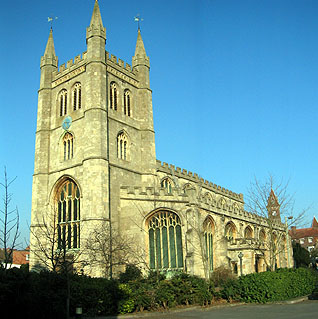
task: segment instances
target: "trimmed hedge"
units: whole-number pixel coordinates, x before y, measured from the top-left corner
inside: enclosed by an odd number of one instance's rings
[[[305,268],[299,268],[297,269],[279,269],[274,272],[255,273],[240,277],[238,281],[229,283],[224,287],[223,296],[228,299],[235,299],[247,302],[256,302],[261,303],[285,300],[306,295],[311,294],[314,289],[317,278],[317,273]]]
[[[221,291],[215,292],[213,281],[209,282],[201,278],[183,273],[176,273],[169,279],[165,279],[165,275],[152,273],[145,279],[131,269],[126,276],[121,276],[121,280],[109,280],[102,278],[92,278],[81,275],[70,275],[70,315],[74,317],[76,306],[82,306],[84,316],[100,316],[129,313],[134,311],[151,310],[173,307],[179,305],[189,305],[193,304],[208,305],[216,298],[221,297],[228,300],[239,300],[247,302],[257,302],[262,303],[287,299],[310,294],[314,289],[317,279],[317,273],[300,267],[299,269],[281,269],[277,271],[246,275],[236,279],[229,278],[223,282]],[[52,319],[65,317],[67,290],[67,279],[65,275],[45,271],[36,273],[14,268],[8,270],[0,269],[0,307],[10,310],[12,317],[22,316],[26,317]]]

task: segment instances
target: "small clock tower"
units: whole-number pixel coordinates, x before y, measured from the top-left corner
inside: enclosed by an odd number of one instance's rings
[[[280,205],[278,199],[273,190],[274,189],[271,189],[270,194],[268,200],[267,206],[268,216],[271,218],[278,220],[280,220]]]

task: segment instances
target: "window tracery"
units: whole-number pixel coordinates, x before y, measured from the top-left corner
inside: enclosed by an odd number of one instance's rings
[[[73,158],[74,152],[74,140],[73,135],[69,132],[68,132],[64,135],[63,140],[63,147],[64,161],[68,160]]]
[[[60,189],[57,194],[57,201],[58,221],[57,226],[58,245],[58,249],[65,249],[80,248],[80,192],[78,187],[73,181],[69,179],[63,183]]]
[[[225,237],[229,240],[234,240],[236,237],[236,229],[235,225],[231,222],[229,222],[225,227]]]
[[[172,181],[168,178],[166,178],[162,180],[161,183],[161,187],[166,189],[169,194],[172,193]]]
[[[183,269],[183,260],[182,237],[181,221],[177,214],[169,211],[159,211],[151,217],[148,221],[149,249],[149,261],[151,269]]]
[[[128,160],[128,139],[127,135],[123,132],[119,134],[118,133],[117,140],[117,156],[119,159]]]
[[[204,235],[204,242],[205,248],[206,258],[208,269],[210,272],[213,271],[213,231],[214,225],[212,220],[210,219],[212,218],[207,218],[203,225]]]
[[[244,238],[247,239],[252,239],[253,237],[253,232],[251,228],[252,227],[247,226],[245,229],[244,234]]]

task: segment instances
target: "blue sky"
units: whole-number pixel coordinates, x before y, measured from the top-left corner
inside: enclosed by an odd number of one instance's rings
[[[245,193],[254,176],[263,180],[269,173],[280,179],[289,180],[289,192],[294,194],[296,212],[311,206],[306,215],[307,227],[318,209],[318,167],[317,163],[318,111],[318,1],[312,0],[232,0],[139,0],[108,1],[100,0],[100,8],[107,35],[106,50],[129,63],[134,53],[137,34],[137,26],[133,18],[138,12],[144,20],[141,25],[142,35],[147,53],[150,57],[157,158],[180,167],[198,173],[201,177],[238,193]],[[11,189],[14,204],[18,206],[21,220],[22,238],[28,239],[28,223],[30,219],[37,104],[37,94],[40,76],[40,58],[44,52],[49,32],[48,16],[58,16],[54,26],[54,38],[56,53],[61,65],[86,50],[85,33],[91,17],[94,0],[42,1],[27,1],[17,0],[4,2],[0,14],[1,57],[2,65],[0,80],[1,111],[0,120],[0,173],[6,165],[9,176],[17,178]]]

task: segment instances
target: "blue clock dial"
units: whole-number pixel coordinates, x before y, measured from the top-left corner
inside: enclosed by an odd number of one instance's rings
[[[68,116],[63,120],[62,124],[62,128],[65,130],[68,130],[70,127],[72,123],[72,118],[69,116]]]

